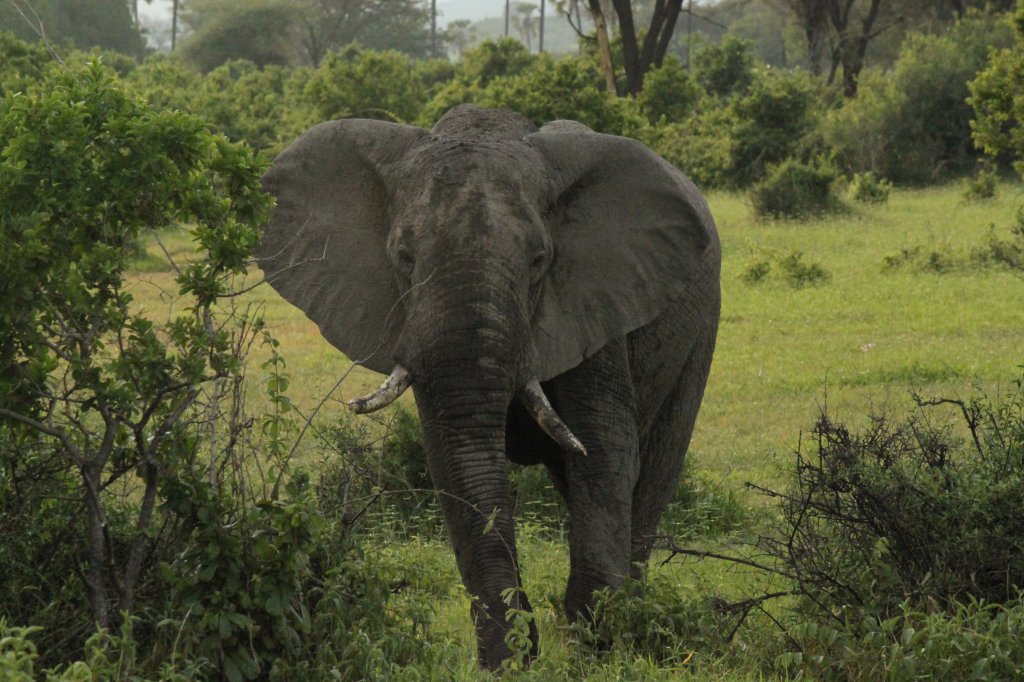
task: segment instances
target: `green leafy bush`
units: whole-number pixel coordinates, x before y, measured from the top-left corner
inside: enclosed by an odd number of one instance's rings
[[[643,89],[636,99],[643,114],[652,125],[683,121],[695,108],[701,97],[701,89],[697,82],[675,57],[669,55],[660,67],[651,70],[645,76]]]
[[[737,123],[728,134],[733,140],[729,181],[732,186],[745,187],[764,178],[773,164],[780,164],[790,159],[806,158],[808,154],[804,148],[805,140],[816,126],[816,109],[819,99],[815,85],[807,74],[800,72],[783,72],[767,70],[752,82],[746,94],[733,100],[731,106]]]
[[[585,649],[600,651],[608,649],[633,652],[639,656],[656,660],[664,664],[682,664],[688,662],[696,652],[711,655],[721,652],[726,646],[740,619],[740,615],[731,611],[724,602],[713,598],[684,596],[678,588],[660,574],[653,571],[644,581],[627,579],[619,590],[605,590],[595,595],[592,621],[582,621],[569,626]]]
[[[850,182],[849,189],[850,198],[860,203],[871,204],[882,204],[887,202],[892,188],[891,183],[880,177],[872,171],[868,171],[854,174]]]
[[[983,67],[990,46],[1006,45],[1011,37],[1003,23],[989,15],[976,15],[959,22],[942,34],[911,34],[902,44],[897,61],[889,72],[870,69],[863,71],[857,98],[846,100],[841,108],[831,111],[823,122],[822,133],[827,144],[836,152],[840,164],[847,173],[871,171],[899,184],[921,184],[944,175],[963,173],[975,164],[975,152],[971,143],[971,109],[967,102],[968,84]]]
[[[423,81],[419,79],[408,56],[396,51],[377,52],[353,46],[340,51],[331,51],[310,75],[304,87],[300,104],[310,108],[316,121],[350,117],[357,118],[371,118],[406,123],[416,122],[426,99],[426,89]]]
[[[963,185],[962,196],[964,200],[969,202],[976,201],[982,201],[990,199],[996,195],[998,186],[996,173],[992,169],[979,168],[977,172],[973,178],[964,178]]]
[[[644,128],[637,133],[640,139],[693,180],[701,188],[723,187],[731,185],[735,142],[732,132],[738,125],[735,113],[727,107],[706,106],[698,108],[697,112],[681,122],[669,122]]]
[[[1021,48],[1024,43],[1024,8],[1019,8],[1013,18],[1017,47],[1009,47],[990,53],[987,65],[970,84],[970,104],[974,111],[975,117],[971,124],[974,143],[988,155],[999,160],[1008,160],[1013,162],[1019,174],[1024,175],[1024,103],[1018,95],[1024,88],[1024,59]]]
[[[755,215],[765,218],[782,218],[799,219],[836,211],[841,207],[833,191],[833,186],[838,174],[830,166],[818,163],[808,164],[793,160],[787,160],[769,169],[766,177],[751,188],[749,196]]]
[[[728,35],[718,45],[704,45],[694,53],[693,70],[695,78],[705,92],[722,97],[744,94],[755,80],[755,61],[750,42]]]

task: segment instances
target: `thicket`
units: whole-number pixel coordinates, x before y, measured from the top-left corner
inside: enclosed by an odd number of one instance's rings
[[[1012,49],[997,53],[992,66],[978,81],[968,104],[969,84],[986,66],[989,47],[1010,48],[1013,31],[999,15],[974,13],[934,34],[908,34],[892,68],[864,70],[857,98],[847,100],[804,72],[758,66],[748,43],[731,37],[716,45],[698,46],[690,72],[672,57],[650,73],[637,97],[617,97],[607,92],[594,50],[563,58],[532,54],[516,40],[487,41],[462,53],[458,61],[417,59],[400,52],[383,52],[352,46],[327,52],[315,67],[290,67],[240,59],[209,67],[205,75],[191,70],[185,60],[151,57],[139,64],[118,61],[117,67],[133,90],[157,107],[183,110],[200,115],[217,131],[273,155],[309,125],[324,119],[350,116],[376,118],[430,127],[449,107],[466,102],[517,109],[539,124],[558,118],[575,118],[601,132],[640,138],[706,188],[748,189],[797,164],[810,170],[834,166],[846,176],[869,173],[894,184],[917,184],[970,174],[978,157],[973,142],[1007,160],[1007,121],[1016,116],[1010,93],[1016,74]],[[46,53],[7,37],[0,46],[9,57],[0,77],[5,87],[17,90],[38,77]],[[780,212],[789,215],[817,213],[839,204],[820,200],[818,177],[809,171],[802,176],[810,183],[782,204],[807,197],[811,203]],[[775,191],[763,183],[758,194]],[[973,132],[969,123],[979,111]]]
[[[152,108],[122,87],[113,73],[95,62],[80,66],[49,66],[41,81],[0,101],[0,330],[0,574],[0,654],[0,678],[29,679],[43,666],[57,679],[377,679],[391,676],[404,666],[428,662],[446,649],[422,634],[430,610],[398,593],[386,559],[364,554],[352,527],[359,514],[333,514],[332,497],[292,461],[299,419],[288,398],[286,365],[263,325],[259,308],[235,303],[251,252],[271,203],[258,184],[264,167],[249,148],[209,132],[205,123],[189,114]],[[127,274],[144,235],[157,239],[167,229],[189,229],[197,253],[186,262],[164,264],[175,276],[166,314],[139,309]],[[266,408],[254,409],[245,394],[262,384]],[[268,358],[258,370],[247,354],[261,345]],[[337,453],[337,444],[323,439],[314,449]]]
[[[995,399],[982,395],[967,399],[917,399],[918,410],[904,418],[877,415],[858,433],[823,414],[794,459],[792,488],[761,491],[780,501],[782,516],[775,531],[761,539],[760,549],[778,561],[777,572],[792,581],[798,617],[789,630],[790,651],[778,659],[784,669],[827,679],[1011,679],[1024,670],[1024,650],[1017,631],[1024,616],[1020,591],[1024,584],[1024,522],[1018,512],[1024,500],[1024,381],[1018,379],[1008,394]]]

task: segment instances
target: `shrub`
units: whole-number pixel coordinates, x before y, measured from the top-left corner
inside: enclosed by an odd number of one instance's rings
[[[319,121],[350,117],[378,119],[406,123],[416,122],[426,99],[426,88],[417,75],[408,56],[396,51],[377,52],[353,46],[340,51],[330,51],[317,68],[312,71],[304,87],[300,102],[312,110],[315,120]]]
[[[518,111],[539,125],[555,119],[574,119],[601,133],[631,136],[644,124],[633,98],[618,98],[602,89],[599,70],[593,61],[585,58],[568,58],[555,60],[547,54],[539,56],[528,69],[516,75],[496,78],[480,91],[476,101],[481,106],[504,107]]]
[[[988,64],[969,85],[971,95],[968,101],[974,111],[975,117],[971,124],[973,139],[976,146],[995,159],[1014,161],[1017,172],[1024,177],[1024,102],[1018,95],[1024,88],[1024,56],[1021,49],[1024,44],[1024,7],[1020,7],[1013,18],[1017,47],[994,51],[989,55]]]
[[[695,108],[701,97],[701,88],[690,74],[674,56],[668,56],[660,67],[653,69],[645,76],[643,89],[636,99],[643,114],[652,125],[683,121]]]
[[[695,651],[711,655],[721,652],[727,645],[741,618],[740,614],[732,612],[723,601],[713,598],[683,596],[677,586],[658,573],[653,572],[643,581],[627,579],[619,590],[611,591],[606,589],[595,595],[592,621],[580,621],[570,626],[585,649],[630,651],[639,656],[656,660],[664,664],[683,664],[691,659]]]
[[[818,285],[826,283],[831,279],[831,274],[816,262],[808,263],[803,260],[803,253],[795,249],[785,254],[769,249],[756,251],[744,266],[740,279],[749,285],[755,285],[767,281],[774,274],[778,276],[791,287],[798,288],[809,285]]]
[[[738,124],[733,111],[724,107],[704,107],[684,121],[646,127],[639,131],[640,138],[655,151],[683,172],[702,188],[729,186],[732,177],[734,140],[732,132]]]
[[[693,72],[696,79],[706,93],[723,97],[745,93],[755,79],[754,67],[755,61],[750,42],[731,36],[726,36],[719,45],[706,45],[696,51],[693,60]]]
[[[849,192],[852,199],[858,202],[868,204],[880,204],[887,203],[892,186],[890,182],[877,176],[872,170],[860,173],[855,173],[850,181]]]
[[[839,204],[833,192],[833,185],[838,175],[830,166],[819,164],[807,164],[792,160],[787,160],[769,169],[767,177],[753,186],[748,193],[756,216],[772,218],[805,218],[838,210]]]
[[[733,100],[731,104],[737,125],[729,132],[733,140],[729,178],[730,185],[743,188],[765,177],[770,166],[787,160],[806,156],[802,147],[805,139],[816,125],[815,109],[818,99],[815,86],[808,75],[802,72],[782,72],[767,70],[754,81],[744,95]]]
[[[974,178],[964,178],[963,183],[962,198],[968,202],[989,200],[994,197],[997,191],[997,179],[996,174],[992,169],[979,168]]]
[[[965,172],[975,163],[969,123],[972,112],[966,101],[969,93],[968,83],[984,65],[989,46],[1007,45],[1010,37],[1005,25],[990,15],[976,15],[959,22],[941,34],[910,34],[901,46],[898,58],[889,72],[868,69],[863,72],[857,99],[846,100],[841,108],[829,113],[823,124],[822,133],[846,172],[872,171],[897,183],[910,184],[927,182],[940,175]]]
[[[918,400],[918,410],[903,421],[875,415],[864,432],[856,433],[822,415],[813,432],[812,447],[797,451],[792,490],[777,494],[783,499],[781,528],[763,541],[765,549],[783,563],[785,572],[798,581],[804,612],[825,622],[834,620],[857,629],[864,617],[883,619],[898,616],[905,598],[915,605],[934,604],[941,609],[968,598],[1000,603],[1017,597],[1015,587],[1024,585],[1024,521],[1018,511],[1024,500],[1024,380],[1018,380],[1012,393],[995,402],[983,396],[965,400]],[[951,408],[960,416],[967,440],[958,436],[951,423],[932,419],[934,409]]]

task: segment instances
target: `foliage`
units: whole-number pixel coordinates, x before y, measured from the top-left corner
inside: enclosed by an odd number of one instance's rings
[[[1015,587],[1024,583],[1024,525],[1018,512],[1024,493],[1024,383],[1019,379],[1008,396],[993,401],[984,395],[966,400],[917,400],[919,409],[903,421],[874,415],[865,431],[855,434],[823,414],[814,428],[811,446],[797,451],[791,491],[769,493],[782,499],[782,523],[775,533],[762,539],[762,548],[781,562],[780,572],[793,580],[801,596],[801,613],[818,623],[830,623],[859,638],[870,633],[874,623],[900,616],[906,604],[953,610],[957,602],[974,599],[990,604],[1015,599]],[[966,439],[955,432],[948,413],[932,416],[939,408],[951,408],[961,417]]]
[[[702,188],[710,188],[728,186],[732,176],[735,141],[731,133],[738,125],[735,112],[730,108],[710,106],[699,108],[697,112],[683,122],[668,122],[639,130],[639,137],[655,151],[683,172]]]
[[[632,135],[643,124],[634,100],[615,97],[600,88],[601,76],[595,63],[587,58],[553,60],[549,55],[542,55],[531,64],[529,69],[517,75],[494,79],[479,92],[476,102],[484,106],[509,108],[522,113],[538,125],[554,120],[567,118],[579,121],[598,132],[619,135]]]
[[[77,48],[85,50],[96,47],[112,50],[136,57],[142,56],[146,50],[144,40],[133,20],[127,3],[122,0],[35,0],[28,8],[26,3],[0,2],[0,33],[11,30],[19,39],[36,42],[40,23],[49,41],[64,48]]]
[[[792,250],[785,253],[770,249],[757,249],[744,266],[740,277],[743,282],[749,285],[755,285],[769,280],[769,278],[777,276],[793,288],[827,283],[831,278],[831,274],[817,262],[808,263],[804,261],[802,251]]]
[[[1024,176],[1024,102],[1018,95],[1024,88],[1024,7],[1020,7],[1013,18],[1017,47],[1009,47],[990,53],[987,65],[970,84],[970,103],[975,115],[971,124],[974,143],[989,156],[1002,160],[1007,159],[1013,162],[1018,173]]]
[[[801,146],[816,124],[815,111],[819,98],[809,77],[802,72],[782,72],[768,70],[749,85],[745,94],[734,99],[731,106],[735,113],[737,124],[731,132],[733,140],[730,184],[743,188],[764,177],[769,166],[802,156]]]
[[[18,40],[10,31],[0,31],[0,80],[0,92],[18,92],[42,78],[46,66],[51,59],[43,45]]]
[[[654,125],[664,122],[682,122],[695,108],[701,96],[700,87],[695,80],[676,58],[669,56],[661,66],[651,70],[645,77],[643,89],[637,98],[641,110],[649,122]]]
[[[722,97],[744,94],[755,80],[755,62],[749,42],[729,35],[718,45],[703,45],[695,54],[693,60],[693,75],[705,92]]]
[[[5,97],[0,110],[0,139],[5,140],[0,168],[0,264],[7,275],[0,284],[0,484],[4,524],[13,550],[35,555],[49,550],[51,574],[35,600],[1,599],[8,609],[27,607],[58,621],[73,640],[91,622],[106,627],[116,622],[118,611],[132,611],[154,548],[166,542],[154,520],[162,489],[179,474],[179,457],[195,444],[203,388],[239,374],[242,366],[232,344],[253,331],[251,320],[214,313],[232,275],[241,273],[270,203],[258,187],[260,167],[249,152],[210,134],[199,120],[176,112],[157,113],[124,92],[102,66],[96,63],[62,72],[22,95]],[[208,256],[181,267],[177,284],[190,298],[189,307],[160,326],[134,308],[123,273],[143,231],[185,218],[195,223],[194,238]],[[5,574],[23,579],[4,583],[11,597],[39,580],[21,567],[26,554],[2,553]],[[86,590],[70,590],[83,569]],[[128,492],[138,487],[139,503],[127,501]],[[54,495],[75,503],[54,505]]]
[[[311,73],[304,87],[300,101],[311,109],[316,121],[347,117],[370,118],[407,123],[417,120],[427,94],[423,82],[416,77],[408,57],[396,51],[378,52],[353,46],[340,52],[329,52],[318,68]]]
[[[245,3],[229,2],[222,0],[207,0],[202,3],[190,2],[188,6],[194,12],[204,8],[210,13],[203,22],[193,18],[197,29],[183,41],[178,51],[182,58],[195,68],[205,73],[228,61],[243,59],[261,66],[270,64],[283,65],[291,62],[293,48],[288,39],[292,32],[293,12],[287,0],[251,0]]]
[[[770,167],[765,178],[752,186],[749,196],[755,215],[765,218],[782,218],[799,219],[836,211],[840,205],[833,191],[833,187],[838,175],[829,165],[819,162],[807,164],[792,160],[787,160],[775,166]]]
[[[707,654],[720,653],[727,645],[739,621],[739,616],[729,610],[723,601],[707,597],[686,597],[658,572],[652,572],[645,581],[626,579],[622,587],[614,591],[604,590],[595,595],[592,621],[581,621],[570,626],[585,648],[593,650],[623,650],[667,664],[680,665],[689,661],[696,652]]]
[[[861,173],[855,173],[851,179],[849,187],[850,197],[855,201],[866,204],[885,204],[888,200],[892,185],[886,179],[880,178],[872,171],[866,171]]]
[[[974,165],[975,159],[969,123],[973,113],[967,103],[968,83],[984,65],[988,46],[1006,44],[1009,38],[1005,27],[990,17],[972,17],[956,24],[940,35],[911,34],[904,42],[891,72],[864,71],[857,98],[845,102],[842,108],[830,112],[821,128],[826,141],[837,153],[841,165],[849,172],[873,171],[896,183],[923,183],[942,175],[964,172]]]
[[[977,172],[973,178],[965,178],[963,181],[963,188],[962,195],[965,201],[981,201],[993,198],[997,190],[997,179],[995,171],[982,166],[978,168]]]
[[[801,675],[828,680],[932,680],[937,679],[976,680],[1015,679],[1024,668],[1024,649],[1019,633],[1024,623],[1024,604],[1019,596],[1004,603],[988,602],[971,598],[953,603],[949,609],[918,608],[909,598],[900,603],[896,615],[886,618],[868,617],[859,627],[803,622],[791,628],[790,634],[802,650],[786,652],[778,657],[778,666],[789,676]]]

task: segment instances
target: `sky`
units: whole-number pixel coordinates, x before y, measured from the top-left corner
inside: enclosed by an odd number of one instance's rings
[[[486,18],[503,16],[505,9],[505,0],[436,0],[439,14],[439,24],[443,26],[450,21],[461,19],[468,19],[474,22]],[[143,1],[139,3],[139,12],[144,21],[148,19],[160,21],[169,20],[172,6],[172,0],[152,0],[151,4]],[[551,15],[553,2],[549,0],[547,14]],[[539,5],[539,0],[534,1]]]

